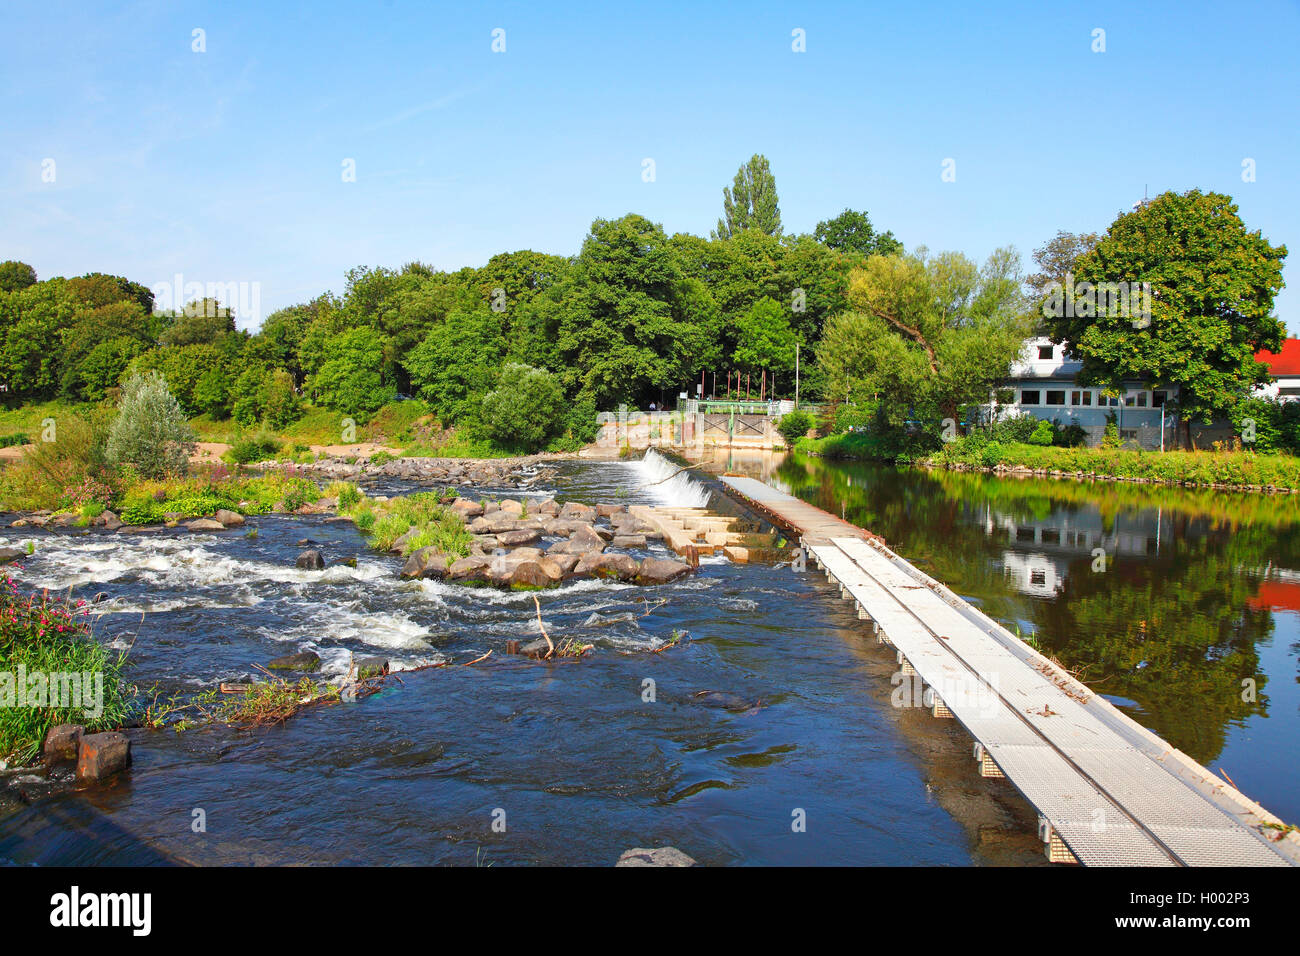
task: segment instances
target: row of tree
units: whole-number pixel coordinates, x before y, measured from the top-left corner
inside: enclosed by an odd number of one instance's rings
[[[208,299],[167,314],[153,311],[153,293],[135,281],[100,274],[42,281],[23,263],[0,264],[0,374],[9,404],[56,397],[94,402],[107,398],[131,372],[158,370],[187,412],[284,427],[310,402],[362,419],[399,394],[419,395],[448,423],[479,423],[508,366],[511,388],[527,383],[533,409],[558,409],[539,442],[568,429],[581,436],[598,410],[660,402],[699,381],[702,372],[740,371],[782,393],[791,394],[797,345],[816,356],[803,368],[805,397],[868,405],[885,428],[935,430],[1004,379],[1029,335],[1046,332],[1084,361],[1083,383],[1115,386],[1134,377],[1178,386],[1188,416],[1228,413],[1267,373],[1252,358],[1258,348],[1279,348],[1284,326],[1271,314],[1286,251],[1247,231],[1229,197],[1197,192],[1165,194],[1116,219],[1105,236],[1061,234],[1034,254],[1040,271],[1026,278],[1014,248],[998,249],[982,266],[957,253],[906,252],[890,232],[877,233],[866,214],[848,210],[806,235],[783,235],[774,181],[765,158],[754,156],[724,194],[724,214],[712,239],[675,234],[636,214],[594,221],[578,255],[568,258],[530,251],[498,254],[482,267],[443,272],[414,261],[399,269],[357,268],[348,273],[345,290],[274,312],[255,333],[237,330],[232,311]],[[1044,315],[1053,284],[1072,281],[1150,283],[1154,314],[1145,326],[1112,314]],[[500,416],[512,404],[507,391],[487,415],[505,433],[524,427]]]

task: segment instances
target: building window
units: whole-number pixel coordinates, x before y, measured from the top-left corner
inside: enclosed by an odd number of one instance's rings
[[[1021,390],[1021,405],[1039,405],[1040,394],[1038,390]]]
[[[1059,529],[1043,529],[1041,537],[1041,542],[1045,545],[1060,545],[1060,534]]]
[[[1136,399],[1134,393],[1126,393],[1124,396],[1124,407],[1134,407]]]
[[[1137,394],[1137,407],[1143,408],[1147,407],[1148,401],[1147,392],[1143,391]]]
[[[1045,570],[1033,570],[1030,575],[1030,584],[1032,585],[1045,586]]]
[[[1157,408],[1165,407],[1164,406],[1167,400],[1167,392],[1163,391],[1154,391],[1152,397],[1152,407]]]
[[[1120,429],[1120,437],[1123,439],[1137,439],[1138,436],[1137,429]]]
[[[1066,394],[1064,390],[1048,390],[1046,393],[1046,399],[1045,404],[1063,406],[1065,403],[1065,396]]]
[[[1054,347],[1050,345],[1046,346],[1038,346],[1038,358],[1041,360],[1051,360],[1053,357]]]

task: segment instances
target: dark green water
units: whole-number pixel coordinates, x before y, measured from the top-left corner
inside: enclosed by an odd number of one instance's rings
[[[1211,769],[1226,773],[1245,793],[1291,823],[1300,816],[1300,496],[1268,497],[1105,483],[1094,484],[905,469],[796,457],[729,463],[884,537],[894,549],[1082,676],[1087,683],[1139,721]]]

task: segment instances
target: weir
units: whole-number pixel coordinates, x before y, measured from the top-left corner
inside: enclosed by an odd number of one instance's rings
[[[1228,783],[1127,716],[1064,669],[885,546],[876,536],[755,479],[729,475],[720,479],[730,495],[798,538],[803,550],[855,606],[880,643],[894,647],[901,670],[894,680],[919,683],[922,691],[911,703],[929,708],[936,718],[955,719],[971,736],[975,768],[982,776],[1005,779],[1036,809],[1046,856],[1055,862],[1108,866],[1300,866],[1300,835]]]

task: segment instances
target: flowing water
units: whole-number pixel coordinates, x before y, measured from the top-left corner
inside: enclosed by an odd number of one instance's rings
[[[1004,787],[973,775],[967,740],[947,722],[890,707],[892,659],[823,580],[785,566],[739,565],[707,558],[691,576],[654,589],[584,580],[539,595],[548,632],[596,645],[585,660],[544,664],[502,654],[508,639],[531,640],[538,632],[532,595],[399,579],[400,558],[369,552],[351,524],[318,517],[250,518],[258,534],[167,531],[137,535],[0,532],[6,545],[35,540],[36,552],[12,572],[22,587],[109,597],[97,607],[97,638],[129,651],[129,680],[168,693],[194,693],[254,674],[254,666],[300,649],[318,652],[327,678],[343,675],[354,656],[383,655],[398,673],[364,701],[311,708],[278,727],[132,731],[135,766],[110,786],[80,791],[62,788],[28,806],[0,806],[0,861],[50,864],[199,863],[609,864],[630,847],[674,845],[706,864],[946,864],[1041,861],[1031,815]],[[654,453],[641,462],[565,462],[552,485],[528,493],[592,502],[706,505],[712,491]],[[322,572],[297,570],[293,559],[311,545],[335,562],[356,554],[356,568],[334,562]],[[398,494],[418,487],[389,480],[372,491]],[[689,637],[676,647],[652,654],[679,630]],[[471,667],[459,666],[492,650],[493,657]]]

